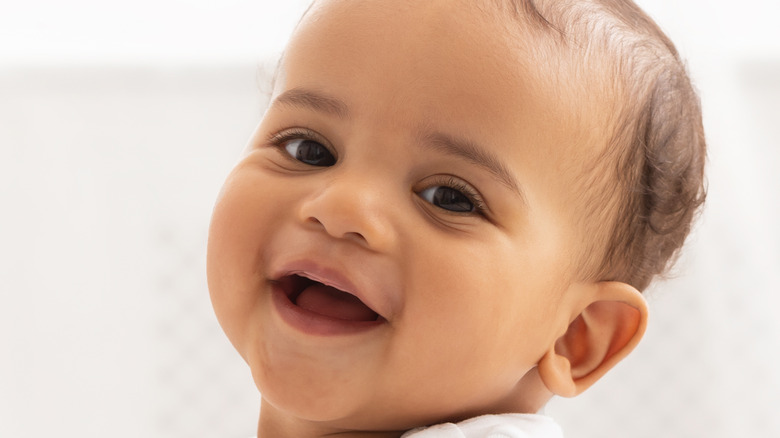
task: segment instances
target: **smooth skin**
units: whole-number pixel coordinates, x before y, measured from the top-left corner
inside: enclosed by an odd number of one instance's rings
[[[633,348],[644,333],[647,311],[642,295],[627,284],[580,279],[573,258],[586,242],[573,207],[577,181],[569,170],[579,165],[570,150],[582,137],[572,116],[572,106],[544,78],[542,67],[517,42],[524,34],[516,22],[485,12],[466,1],[325,1],[317,2],[301,22],[287,47],[271,104],[238,165],[228,177],[214,210],[209,238],[208,279],[214,308],[225,333],[249,366],[262,398],[258,437],[380,436],[397,437],[410,428],[489,413],[537,412],[553,393],[572,397],[591,385]],[[272,294],[274,282],[290,265],[303,272],[336,273],[354,285],[361,300],[381,316],[376,326],[352,333],[325,335],[302,330],[281,316]],[[578,143],[577,148],[593,149],[597,146]]]

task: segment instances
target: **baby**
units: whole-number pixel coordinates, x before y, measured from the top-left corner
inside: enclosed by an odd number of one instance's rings
[[[228,177],[214,209],[208,246],[208,277],[213,306],[226,335],[249,366],[262,397],[258,437],[397,437],[560,436],[560,428],[538,412],[553,395],[573,397],[591,386],[636,346],[646,328],[647,308],[641,292],[674,258],[704,197],[703,174],[705,147],[698,101],[674,46],[642,11],[627,0],[317,0],[303,16],[280,62],[271,102],[240,163]]]

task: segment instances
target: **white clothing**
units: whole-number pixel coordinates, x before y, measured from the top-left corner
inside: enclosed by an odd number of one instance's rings
[[[445,423],[427,427],[413,429],[405,433],[401,438],[563,438],[562,428],[549,417],[538,414],[502,414],[500,415],[487,415],[476,417],[457,423]]]
[[[403,434],[400,438],[563,438],[562,428],[549,417],[538,414],[501,414],[499,415],[485,415],[473,418],[457,423],[443,423],[432,426],[413,429]]]

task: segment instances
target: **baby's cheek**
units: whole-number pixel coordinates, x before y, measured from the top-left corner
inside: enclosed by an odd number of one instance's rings
[[[262,228],[259,224],[252,197],[251,185],[232,175],[226,183],[215,206],[209,231],[207,258],[207,270],[209,289],[214,309],[223,330],[238,349],[243,325],[246,325],[253,302],[257,298],[258,280],[258,253],[257,248],[260,244]]]

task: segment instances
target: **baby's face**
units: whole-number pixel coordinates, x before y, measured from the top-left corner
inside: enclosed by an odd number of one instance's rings
[[[572,162],[564,151],[574,137],[553,89],[526,73],[538,67],[492,19],[466,3],[439,0],[423,2],[380,2],[324,1],[311,10],[289,44],[271,103],[244,156],[228,178],[216,206],[210,231],[208,263],[209,284],[216,313],[227,335],[249,365],[268,411],[338,429],[399,429],[482,413],[524,409],[517,387],[574,317],[561,307],[571,289],[570,258],[580,241],[571,204]],[[519,26],[507,20],[506,28]]]

